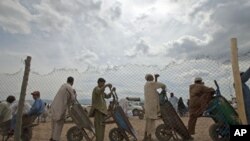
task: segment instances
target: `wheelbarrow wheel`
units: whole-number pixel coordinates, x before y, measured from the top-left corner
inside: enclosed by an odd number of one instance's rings
[[[22,132],[21,137],[22,141],[31,141],[32,135],[32,128],[24,128]]]
[[[109,137],[110,141],[123,141],[124,138],[123,135],[119,129],[120,128],[115,128],[111,129],[109,133]]]
[[[209,135],[212,139],[214,141],[228,141],[230,140],[229,135],[229,128],[228,128],[224,125],[221,123],[214,123],[216,124],[212,124],[209,129]]]
[[[67,131],[67,135],[65,136],[67,136],[67,140],[70,141],[81,141],[83,138],[83,133],[80,128],[76,127],[78,126],[74,126],[72,127]]]
[[[173,134],[172,131],[169,126],[168,126],[164,124],[159,124],[161,125],[157,126],[155,134],[156,138],[161,141],[168,141],[172,138]]]
[[[138,116],[139,114],[139,110],[137,109],[133,109],[132,112],[133,116]]]

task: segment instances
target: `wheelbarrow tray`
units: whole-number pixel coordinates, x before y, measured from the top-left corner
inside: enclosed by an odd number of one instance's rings
[[[134,129],[128,119],[128,118],[121,107],[121,105],[120,107],[119,105],[115,107],[113,113],[113,118],[115,121],[118,127],[122,129],[128,133],[136,139],[137,139],[136,137],[136,133]]]
[[[88,111],[85,111],[81,105],[82,104],[76,103],[78,104],[73,104],[70,108],[69,113],[74,123],[80,128],[84,128],[94,133],[95,133],[95,130],[93,124],[89,118],[87,112]]]
[[[221,122],[225,123],[229,125],[240,125],[241,123],[238,114],[228,101],[221,95],[214,97],[210,102],[206,111],[208,114],[209,112],[209,116],[211,116],[213,120],[217,123],[217,122]]]
[[[183,139],[187,139],[191,138],[191,136],[188,131],[182,120],[181,120],[179,116],[176,112],[172,105],[169,101],[165,101],[164,103],[160,105],[160,109],[162,118],[165,125],[170,127],[170,128],[174,129],[174,131],[178,133]]]

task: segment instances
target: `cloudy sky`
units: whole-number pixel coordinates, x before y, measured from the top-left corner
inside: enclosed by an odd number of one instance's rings
[[[44,74],[51,72],[54,68],[75,68],[81,72],[90,67],[103,66],[120,66],[128,64],[153,65],[164,66],[171,62],[185,61],[199,59],[214,60],[224,62],[230,60],[230,39],[236,37],[238,41],[239,55],[250,54],[250,18],[249,14],[250,8],[250,1],[247,0],[147,0],[65,0],[0,0],[0,59],[1,73],[13,73],[23,68],[23,61],[27,55],[32,56],[32,61],[31,65],[32,71],[38,72]]]
[[[23,66],[20,62],[28,55],[32,56],[32,66],[33,70],[44,73],[49,72],[55,68],[76,68],[83,71],[89,65],[120,65],[130,63],[134,64],[159,65],[164,65],[172,61],[206,57],[218,59],[230,58],[230,38],[237,37],[240,52],[250,52],[250,32],[246,32],[250,29],[250,1],[246,0],[240,0],[236,1],[228,0],[187,0],[183,1],[179,0],[107,0],[103,1],[99,0],[52,0],[2,0],[0,3],[0,65],[6,67],[2,67],[1,72],[14,72]]]

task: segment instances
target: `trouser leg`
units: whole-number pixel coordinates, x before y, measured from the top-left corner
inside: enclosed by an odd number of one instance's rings
[[[16,121],[17,115],[16,114],[14,115],[13,116],[11,120],[11,129],[14,130],[16,125]]]
[[[60,141],[60,139],[62,131],[64,124],[64,119],[60,119],[62,120],[54,121],[52,122],[54,122],[53,127],[54,130],[53,131],[52,130],[53,134],[52,138],[57,141]]]
[[[191,135],[195,134],[195,128],[197,120],[198,117],[193,114],[190,114],[189,117],[188,126],[188,130]]]
[[[146,119],[148,120],[147,125],[148,123],[147,128],[147,130],[146,130],[148,134],[149,135],[153,135],[155,131],[155,120],[153,119]]]
[[[55,130],[55,121],[53,120],[51,120],[51,138],[49,139],[53,139],[53,137]]]
[[[96,141],[103,141],[104,139],[105,128],[105,124],[103,124],[103,122],[105,118],[105,114],[101,113],[100,111],[96,110],[95,113],[94,119],[94,123],[96,134]]]
[[[142,140],[147,141],[148,141],[152,140],[152,136],[155,132],[155,120],[153,119],[146,118],[146,122],[145,131],[144,139]]]

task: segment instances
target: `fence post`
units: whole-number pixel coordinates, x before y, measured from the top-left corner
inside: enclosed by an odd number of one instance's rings
[[[25,61],[25,67],[23,79],[22,83],[20,96],[18,105],[17,118],[15,131],[14,136],[14,141],[20,141],[22,129],[22,119],[23,107],[24,105],[26,92],[28,81],[29,76],[30,68],[31,57],[29,56],[28,55]]]
[[[247,124],[247,122],[245,110],[243,94],[242,90],[242,86],[239,68],[238,59],[238,55],[237,40],[236,38],[232,38],[231,41],[231,58],[233,74],[235,87],[235,91],[237,103],[237,107],[240,120],[241,120],[242,124]]]

